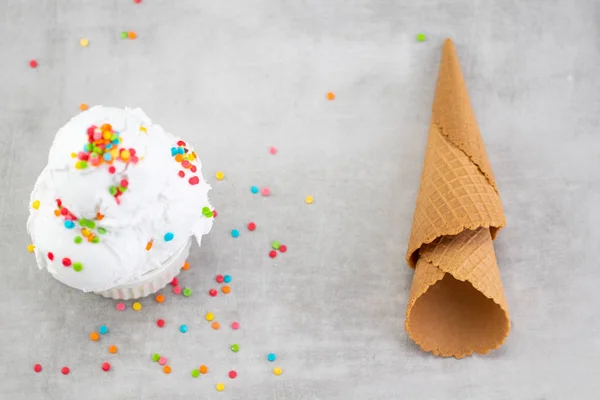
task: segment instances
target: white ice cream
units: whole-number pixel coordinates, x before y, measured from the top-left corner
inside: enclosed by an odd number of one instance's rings
[[[48,163],[38,178],[30,198],[30,214],[27,225],[32,241],[38,266],[46,269],[59,281],[84,291],[101,291],[138,280],[145,273],[157,268],[194,236],[200,246],[201,237],[210,231],[212,224],[212,210],[207,197],[210,187],[203,179],[200,162],[190,145],[154,124],[140,109],[121,109],[97,106],[76,116],[60,129],[49,152]],[[88,159],[86,168],[76,168],[80,155],[88,141],[88,129],[92,126],[99,127],[109,123],[123,141],[115,145],[108,136],[98,139],[100,146],[110,146],[114,156],[120,154],[124,159],[92,165]],[[123,180],[127,181],[126,190],[116,198],[113,191]],[[66,216],[60,213],[57,198],[68,211]],[[121,149],[134,149],[134,155],[127,158]],[[112,165],[115,169],[112,174],[109,169]]]

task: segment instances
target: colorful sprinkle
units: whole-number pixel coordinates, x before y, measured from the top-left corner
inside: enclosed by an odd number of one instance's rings
[[[128,39],[132,39],[132,40],[137,38],[137,36],[136,32],[132,31],[131,31],[129,32],[128,33]]]
[[[39,63],[35,60],[30,60],[29,64],[31,68],[37,68],[38,64]]]
[[[73,229],[75,227],[75,223],[71,220],[65,220],[64,224],[65,228],[69,229]]]
[[[73,265],[73,270],[77,272],[78,272],[82,271],[83,267],[82,263],[78,262],[75,262]]]
[[[200,374],[199,370],[195,369],[193,370],[192,370],[191,374],[194,378],[198,378]]]
[[[172,289],[172,291],[174,294],[178,295],[180,294],[182,290],[180,286],[174,286]]]
[[[112,345],[108,348],[108,352],[111,354],[113,354],[117,353],[118,349],[117,346],[113,345]]]
[[[277,357],[276,358],[276,354],[272,353],[269,353],[267,356],[267,360],[271,362],[272,362],[276,361]]]
[[[190,185],[195,185],[199,183],[199,178],[196,176],[194,176],[190,178],[189,181],[188,181]]]
[[[212,288],[214,289],[210,289],[209,291],[209,295],[213,297],[216,297],[218,293],[216,289]]]
[[[287,250],[287,246],[283,245],[280,245],[279,250],[281,253],[285,253]]]
[[[173,240],[174,236],[174,234],[170,232],[167,232],[164,236],[164,241],[168,242],[172,240]]]
[[[219,391],[223,391],[225,389],[225,385],[222,383],[217,383],[216,386],[216,390]]]
[[[426,39],[426,35],[422,33],[418,33],[416,37],[416,40],[419,42],[424,42]]]
[[[312,204],[314,200],[313,198],[314,197],[309,195],[305,197],[305,200],[306,204]]]
[[[269,196],[270,196],[271,193],[269,188],[267,187],[266,187],[261,190],[261,194],[266,197]]]
[[[61,373],[64,375],[68,375],[70,373],[70,369],[66,366],[61,369]]]
[[[183,293],[184,297],[190,297],[192,294],[192,289],[188,288],[184,288],[186,289],[183,289]]]
[[[116,309],[119,311],[124,311],[126,307],[124,303],[117,303],[116,305]]]
[[[224,173],[221,171],[217,171],[215,175],[217,180],[219,180],[219,181],[224,179]]]
[[[181,333],[185,333],[188,332],[188,328],[187,325],[183,324],[185,325],[181,325],[179,329]]]
[[[203,374],[205,374],[209,371],[208,370],[207,366],[203,365],[202,364],[199,368],[199,372]]]
[[[80,39],[80,45],[83,47],[87,47],[89,43],[89,42],[87,38],[84,38]]]
[[[277,241],[272,241],[272,247],[275,251],[276,250],[280,248],[280,243]]]
[[[231,328],[234,330],[238,330],[240,328],[240,324],[238,322],[234,322],[231,324]]]
[[[234,379],[237,377],[237,372],[233,370],[230,370],[228,374],[229,378]]]
[[[42,371],[42,366],[39,364],[35,364],[34,366],[34,370],[37,374],[38,373]]]
[[[54,257],[53,253],[52,252],[48,252],[47,255],[48,259],[51,261],[53,261]]]
[[[231,232],[231,236],[234,238],[235,238],[239,237],[240,233],[239,230],[235,229],[234,228]]]
[[[332,92],[328,92],[327,95],[327,99],[331,101],[335,99],[335,94]]]
[[[273,155],[277,154],[278,151],[276,147],[272,146],[269,149],[270,154]]]
[[[155,301],[159,303],[163,303],[165,299],[164,297],[165,296],[161,294],[157,294],[155,297]]]
[[[99,339],[99,334],[96,332],[91,332],[89,336],[90,340],[94,341],[98,341]]]
[[[250,189],[253,194],[257,194],[259,192],[259,188],[256,186],[252,186],[251,189]]]
[[[186,261],[182,267],[183,270],[189,270],[190,266],[190,264]]]
[[[213,321],[215,316],[214,315],[213,313],[209,312],[207,314],[206,312],[205,319],[208,321]]]
[[[217,275],[215,281],[216,279],[217,284],[218,282],[219,284],[224,282],[224,278],[223,275]]]
[[[36,200],[32,202],[32,208],[36,210],[38,210],[40,206],[40,201],[38,200]]]
[[[223,281],[226,283],[230,283],[232,280],[232,279],[230,275],[226,275],[223,277]]]
[[[164,328],[165,323],[166,322],[162,319],[158,319],[156,323],[158,327],[162,328],[163,326]]]
[[[220,328],[220,323],[216,321],[214,322],[212,322],[211,326],[213,330],[219,330]]]
[[[158,362],[159,361],[161,357],[158,353],[154,353],[152,356],[152,360],[155,362]]]
[[[146,249],[148,251],[152,248],[153,244],[153,241],[151,240],[147,242]]]
[[[167,363],[167,359],[164,357],[160,357],[158,361],[159,364],[162,365],[166,365]]]
[[[276,367],[273,369],[273,373],[277,376],[278,376],[282,374],[282,369],[280,367]]]
[[[179,284],[177,277],[174,277],[170,283],[171,286],[178,286],[178,282]]]
[[[247,227],[249,231],[254,231],[256,228],[256,224],[254,222],[250,222]]]
[[[221,289],[224,294],[229,294],[231,290],[230,287],[225,285],[226,286],[221,287],[223,288]]]
[[[269,253],[269,255],[271,258],[275,258],[277,256],[277,252],[273,250],[272,249]]]
[[[142,304],[138,302],[135,302],[132,304],[132,308],[136,311],[140,311],[142,308]]]
[[[101,325],[98,330],[100,334],[104,334],[103,335],[108,333],[108,327],[104,325]]]
[[[235,353],[237,353],[239,350],[239,345],[237,344],[233,344],[230,346],[230,350]]]
[[[71,265],[72,263],[70,259],[66,257],[62,259],[62,265],[66,267],[72,266]]]
[[[166,374],[170,374],[171,372],[171,367],[167,365],[163,367],[163,372]]]
[[[33,253],[35,249],[35,246],[33,244],[29,244],[27,247],[27,249],[29,253]]]
[[[79,107],[79,108],[81,111],[85,111],[88,110],[89,107],[88,106],[86,103],[81,103]]]
[[[124,31],[123,30],[120,34],[120,37],[123,39],[127,39],[128,35],[128,32]]]

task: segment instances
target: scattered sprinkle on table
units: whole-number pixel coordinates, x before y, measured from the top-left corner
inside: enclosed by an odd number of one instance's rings
[[[231,232],[231,236],[234,238],[240,237],[238,236],[240,235],[239,230],[235,229],[234,229]]]
[[[110,370],[111,366],[108,362],[104,362],[103,364],[102,362],[102,370],[106,372]]]
[[[216,297],[218,293],[216,289],[212,288],[214,289],[210,289],[209,291],[209,295],[213,297]]]
[[[136,32],[132,31],[128,32],[127,38],[132,40],[137,38],[137,36]]]
[[[124,311],[126,307],[124,303],[117,303],[116,305],[116,309],[119,311]]]
[[[223,277],[223,281],[226,283],[230,283],[232,280],[232,279],[230,275],[226,275]]]
[[[219,391],[223,391],[225,389],[225,385],[222,383],[217,383],[216,386],[216,390]]]
[[[158,353],[154,353],[152,356],[152,360],[155,362],[158,362],[159,361],[161,357]]]
[[[231,290],[232,289],[228,286],[226,285],[221,288],[223,289],[221,289],[224,294],[229,294]]]
[[[234,379],[237,377],[237,372],[233,370],[230,370],[228,374],[229,378]]]
[[[172,239],[173,241],[174,235],[172,232],[167,232],[164,236],[164,240],[167,242],[171,241]]]
[[[152,248],[153,244],[153,243],[152,239],[151,241],[148,241],[146,245],[146,250],[148,251]]]
[[[38,66],[38,62],[35,60],[30,60],[29,64],[31,68],[37,68]]]
[[[127,39],[128,37],[128,32],[124,31],[123,30],[120,34],[121,39]]]
[[[117,353],[118,350],[117,346],[113,345],[111,345],[108,350],[110,354],[114,354]]]
[[[213,330],[218,330],[220,329],[220,325],[219,322],[215,321],[213,322],[212,322],[211,326]]]
[[[87,47],[89,43],[89,42],[87,38],[84,38],[80,39],[80,45],[83,47]]]
[[[70,373],[70,369],[66,366],[61,369],[61,373],[64,375],[68,375]]]
[[[275,258],[277,256],[277,252],[275,250],[271,250],[269,253],[269,255],[271,258]]]
[[[269,353],[267,357],[268,361],[273,362],[277,359],[276,354],[272,353]]]
[[[89,336],[90,340],[94,341],[98,341],[99,339],[99,334],[96,332],[91,332]]]
[[[272,155],[276,155],[278,151],[276,147],[275,146],[271,146],[269,149],[270,154]]]
[[[266,187],[261,190],[261,194],[266,197],[269,196],[270,196],[271,193],[269,188],[267,187]]]
[[[35,246],[33,244],[29,244],[27,248],[28,252],[33,253],[35,249]]]
[[[313,196],[308,195],[308,196],[305,197],[305,200],[306,204],[312,204],[314,200]]]
[[[239,345],[237,344],[233,344],[230,346],[230,350],[235,353],[237,353],[239,350]]]
[[[183,266],[182,269],[185,270],[189,270],[190,266],[190,264],[186,261]]]
[[[332,92],[328,92],[327,95],[327,99],[331,101],[335,99],[335,94]]]
[[[132,306],[132,308],[136,311],[140,311],[142,308],[142,304],[138,302],[134,302]]]
[[[163,303],[165,299],[164,297],[165,296],[161,294],[157,294],[155,297],[155,301],[159,303]]]
[[[221,171],[217,171],[215,175],[217,180],[219,180],[219,181],[224,179],[224,173]]]
[[[165,325],[165,321],[162,319],[158,319],[156,323],[158,327],[162,327],[161,328]]]
[[[174,277],[170,283],[170,285],[174,286],[178,286],[178,278],[176,277]]]
[[[277,367],[273,368],[273,373],[277,376],[281,375],[282,373],[282,369],[280,367]]]
[[[192,370],[191,374],[194,378],[198,378],[200,374],[199,370],[195,369],[193,370]]]
[[[108,327],[104,325],[101,325],[99,328],[99,333],[104,335],[108,333]]]
[[[252,186],[251,189],[250,189],[253,194],[257,194],[259,192],[259,188],[256,186]]]
[[[163,367],[163,372],[166,374],[170,374],[171,372],[171,367],[167,365]]]
[[[256,229],[256,224],[254,222],[250,222],[247,227],[249,231],[255,231]]]
[[[211,321],[213,321],[215,316],[214,315],[212,312],[208,312],[207,314],[206,312],[205,319],[210,322]]]
[[[276,250],[280,248],[280,243],[277,241],[272,241],[272,247],[275,251]]]
[[[285,253],[287,250],[287,246],[283,245],[280,245],[279,251],[282,253]]]
[[[81,103],[79,107],[81,111],[85,111],[88,110],[89,107],[88,106],[86,103]]]
[[[217,275],[215,279],[218,284],[219,282],[219,284],[224,282],[224,278],[223,275]]]
[[[183,295],[186,297],[190,297],[192,294],[192,289],[188,288],[184,288],[186,289],[183,289]]]
[[[234,322],[231,324],[231,328],[234,330],[238,330],[240,327],[240,326],[238,322]]]
[[[37,374],[38,373],[42,371],[42,366],[39,364],[35,364],[34,366],[34,370]]]
[[[158,361],[159,364],[162,365],[166,365],[168,361],[167,360],[165,357],[160,357]]]
[[[181,333],[185,333],[188,332],[188,328],[187,325],[183,324],[185,325],[181,325],[179,329]]]
[[[424,42],[426,39],[426,35],[423,33],[418,33],[416,37],[416,40],[419,42]]]
[[[206,374],[208,371],[208,367],[204,365],[201,365],[199,368],[199,372],[203,374]]]
[[[181,289],[182,290],[180,286],[175,286],[172,288],[172,292],[177,295],[181,293]]]
[[[132,1],[136,4],[139,4],[143,1],[141,0],[134,0]]]

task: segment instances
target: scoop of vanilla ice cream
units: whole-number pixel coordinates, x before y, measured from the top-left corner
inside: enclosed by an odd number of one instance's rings
[[[38,267],[46,269],[59,281],[84,291],[100,291],[136,281],[145,273],[158,268],[194,236],[200,246],[201,237],[210,231],[212,224],[212,208],[208,199],[209,186],[203,179],[200,160],[190,145],[152,122],[140,109],[122,109],[98,106],[79,114],[60,129],[49,152],[48,163],[38,178],[31,196],[29,218],[26,226],[31,236]]]

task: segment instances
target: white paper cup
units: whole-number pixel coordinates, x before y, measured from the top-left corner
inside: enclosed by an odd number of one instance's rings
[[[152,294],[162,289],[173,280],[174,277],[178,275],[189,255],[191,244],[191,238],[184,246],[170,257],[161,267],[145,273],[138,281],[131,283],[120,285],[113,288],[95,293],[107,298],[111,298],[121,300],[125,300],[141,298]]]

